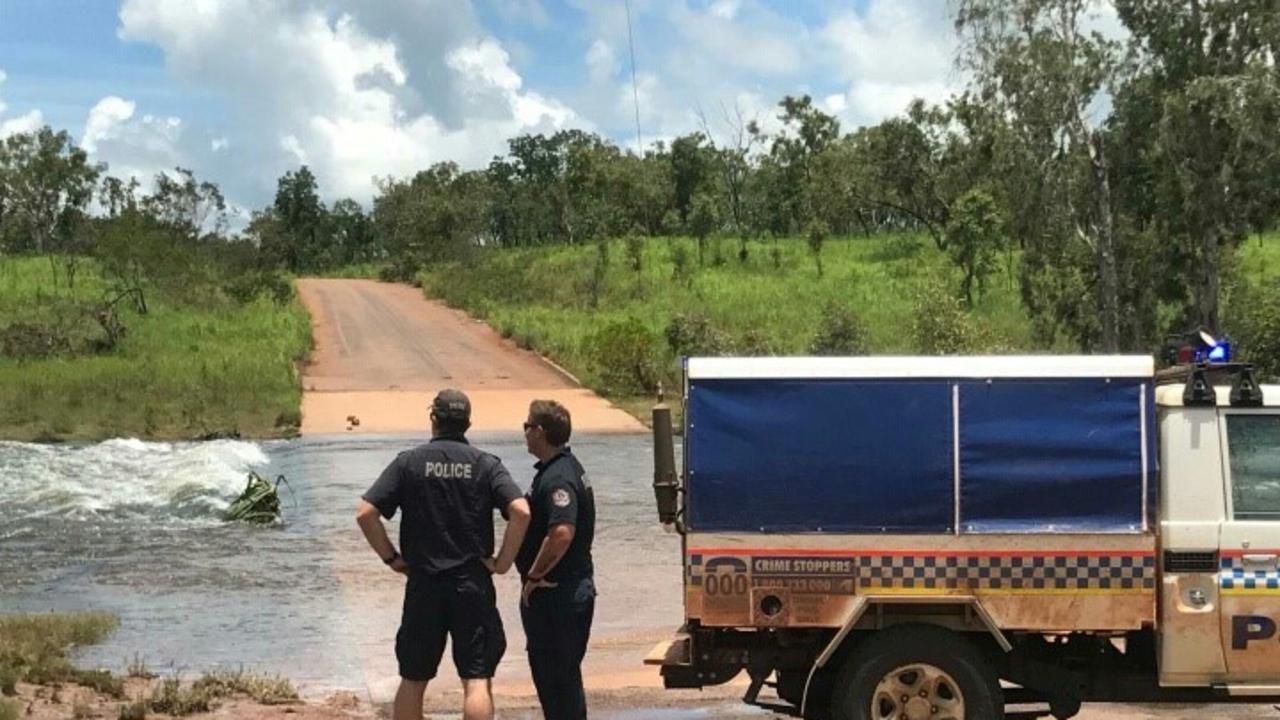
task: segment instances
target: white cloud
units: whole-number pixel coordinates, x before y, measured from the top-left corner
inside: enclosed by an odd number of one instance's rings
[[[251,0],[175,3],[158,0],[125,0],[120,12],[122,38],[157,45],[164,53],[167,67],[179,82],[217,94],[233,108],[232,126],[217,128],[221,147],[211,148],[208,137],[201,141],[218,166],[242,175],[246,159],[253,158],[254,179],[234,181],[227,194],[248,204],[264,205],[279,175],[305,161],[319,177],[321,191],[330,199],[350,195],[366,202],[374,191],[374,177],[408,175],[438,161],[453,160],[469,168],[484,165],[513,135],[589,124],[563,103],[526,89],[506,50],[479,26],[469,5],[448,0],[393,0],[362,4],[351,0],[318,0],[319,5],[268,3]],[[521,11],[535,14],[542,9],[538,2],[524,2]],[[244,43],[245,28],[255,28],[254,42]]]
[[[597,83],[604,83],[618,74],[619,66],[614,49],[607,41],[597,38],[591,45],[586,53],[585,60],[591,81]]]
[[[446,64],[466,79],[506,92],[517,92],[522,84],[522,80],[509,65],[509,57],[497,42],[491,39],[484,39],[453,49],[446,57]],[[468,92],[475,92],[478,86],[468,83]]]
[[[82,148],[91,153],[97,150],[98,141],[112,139],[116,136],[122,124],[132,117],[136,107],[135,103],[113,96],[109,96],[102,99],[90,110],[80,144]]]
[[[839,72],[848,84],[847,102],[840,112],[845,121],[857,124],[873,123],[903,111],[914,98],[921,97],[931,102],[940,102],[953,91],[955,42],[945,5],[934,0],[872,0],[863,13],[845,12],[830,19],[822,32],[823,39],[834,51]]]
[[[31,110],[24,114],[10,118],[4,117],[8,106],[0,95],[0,140],[14,134],[30,132],[38,129],[45,124],[42,113],[37,109]],[[7,81],[7,74],[0,68],[0,87]]]
[[[732,13],[725,12],[724,3],[719,3],[702,12],[679,3],[669,9],[670,24],[681,35],[686,47],[681,50],[697,52],[714,59],[717,64],[745,70],[762,77],[793,75],[804,67],[808,30],[802,23],[778,15],[761,7],[753,7],[751,13],[744,13],[740,3],[733,4]]]
[[[0,140],[15,134],[33,132],[46,124],[42,114],[39,110],[32,110],[22,115],[6,119],[0,119]]]
[[[180,119],[175,117],[158,117],[150,114],[136,115],[136,102],[115,96],[108,96],[99,100],[89,111],[79,145],[96,160],[106,162],[112,175],[122,178],[135,177],[148,189],[155,175],[181,165],[187,165],[190,158],[184,148],[184,127]]]
[[[731,20],[735,19],[742,5],[741,0],[715,0],[709,7],[709,13],[713,16],[726,20]]]

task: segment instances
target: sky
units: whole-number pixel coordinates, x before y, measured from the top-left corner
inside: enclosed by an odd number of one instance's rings
[[[380,177],[405,177],[438,161],[451,160],[466,168],[483,167],[514,135],[580,128],[600,133],[628,148],[636,147],[636,121],[624,0],[17,0],[0,0],[0,137],[47,124],[66,131],[113,175],[147,178],[179,165],[219,184],[239,215],[270,203],[278,176],[305,163],[317,174],[325,200],[353,197],[367,207]],[[958,84],[947,0],[630,0],[641,138],[644,145],[709,126],[715,134],[728,134],[733,116],[776,126],[776,104],[785,94],[809,94],[849,130],[900,113],[914,96],[941,102]]]

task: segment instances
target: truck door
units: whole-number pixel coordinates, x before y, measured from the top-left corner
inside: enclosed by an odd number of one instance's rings
[[[1220,562],[1221,628],[1229,684],[1280,686],[1280,634],[1276,631],[1280,622],[1280,417],[1275,408],[1221,408],[1220,428],[1227,507],[1220,534]]]

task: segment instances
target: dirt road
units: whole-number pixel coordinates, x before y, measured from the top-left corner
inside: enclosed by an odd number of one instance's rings
[[[633,417],[577,384],[572,378],[532,352],[520,349],[482,322],[425,298],[419,288],[367,280],[307,279],[297,281],[301,298],[313,318],[315,349],[303,377],[302,429],[303,434],[354,432],[422,432],[430,428],[426,408],[437,390],[448,386],[462,389],[472,397],[474,431],[518,430],[531,399],[551,397],[565,404],[572,414],[575,430],[594,432],[636,432],[644,429]]]

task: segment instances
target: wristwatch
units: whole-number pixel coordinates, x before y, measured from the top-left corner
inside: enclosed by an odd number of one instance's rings
[[[398,551],[393,550],[393,553],[391,557],[384,559],[384,563],[389,566],[402,556],[400,554]]]

